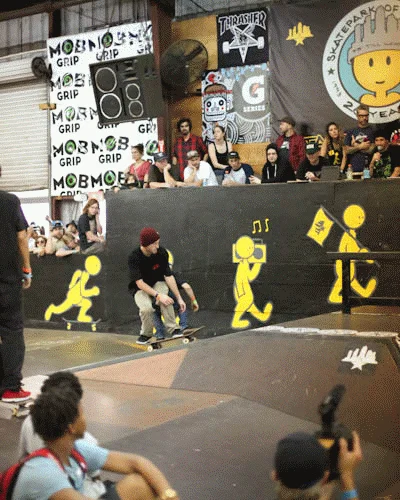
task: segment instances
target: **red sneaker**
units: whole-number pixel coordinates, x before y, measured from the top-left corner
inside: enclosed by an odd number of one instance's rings
[[[21,389],[17,390],[19,391],[14,391],[8,390],[4,391],[4,392],[1,398],[2,401],[8,403],[14,403],[22,402],[28,400],[31,396],[31,392],[25,391]]]

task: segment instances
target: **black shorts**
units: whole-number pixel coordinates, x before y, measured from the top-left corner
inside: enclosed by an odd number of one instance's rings
[[[116,489],[116,483],[113,481],[107,480],[103,482],[106,489],[106,491],[100,498],[100,499],[107,500],[121,500]]]

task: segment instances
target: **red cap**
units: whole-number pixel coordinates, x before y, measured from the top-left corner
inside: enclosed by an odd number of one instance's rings
[[[158,232],[153,228],[149,227],[146,227],[141,230],[140,235],[140,244],[141,246],[146,247],[154,243],[160,239],[160,236]]]

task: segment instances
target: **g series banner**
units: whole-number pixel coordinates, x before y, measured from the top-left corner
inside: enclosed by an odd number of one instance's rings
[[[277,129],[279,119],[288,114],[293,116],[297,123],[306,124],[309,128],[304,134],[323,132],[328,121],[335,121],[347,129],[355,126],[355,111],[360,102],[370,106],[369,121],[373,124],[382,124],[394,120],[400,99],[400,0],[376,0],[361,4],[355,0],[348,2],[329,2],[300,5],[274,3],[270,10],[271,53],[270,67],[273,78],[271,85],[271,100],[273,104],[273,128]]]
[[[51,111],[51,196],[74,195],[78,193],[91,192],[109,188],[118,182],[123,181],[123,171],[132,163],[130,147],[143,142],[147,156],[158,149],[157,120],[148,120],[107,125],[101,125],[98,121],[95,99],[90,76],[89,65],[97,62],[148,54],[152,52],[152,24],[147,22],[114,27],[107,29],[71,36],[49,39],[47,44],[48,56],[53,71],[51,85],[50,102],[56,104],[56,109]]]
[[[226,130],[226,136],[233,143],[252,143],[269,141],[271,133],[270,122],[269,75],[267,64],[260,65],[225,68],[205,72],[202,81],[202,101],[203,139],[207,141],[213,141],[213,127],[217,124],[224,126]]]
[[[218,65],[220,68],[246,65],[261,64],[268,61],[268,17],[267,10],[262,8],[254,10],[217,16],[218,58]]]

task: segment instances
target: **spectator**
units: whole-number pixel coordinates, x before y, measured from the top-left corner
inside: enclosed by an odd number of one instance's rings
[[[334,486],[331,482],[328,486],[329,470],[328,454],[315,437],[306,433],[298,432],[287,436],[278,443],[274,461],[275,467],[270,477],[277,482],[278,500],[313,500],[329,498]],[[349,452],[346,440],[340,439],[340,448],[338,460],[339,479],[343,497],[347,500],[358,500],[358,495],[355,489],[354,472],[362,458],[360,441],[357,433],[353,432],[353,450]]]
[[[102,228],[99,219],[99,202],[93,198],[88,200],[79,219],[78,224],[79,236],[81,253],[87,255],[97,254],[103,252],[105,248],[105,241],[102,235]]]
[[[79,380],[72,372],[66,371],[61,371],[52,374],[45,380],[40,391],[43,393],[56,388],[63,390],[71,390],[76,394],[79,400],[82,400],[83,390]],[[28,415],[22,424],[19,441],[19,447],[18,454],[21,459],[38,449],[45,447],[45,444],[41,437],[34,431],[31,415]],[[103,482],[100,479],[98,469],[91,474],[89,474],[85,477],[83,489],[84,494],[91,498],[96,498],[106,492]],[[98,441],[89,432],[85,431],[83,439],[94,445],[98,445]]]
[[[369,106],[362,104],[356,109],[357,117],[357,127],[347,131],[345,139],[345,150],[349,158],[348,161],[351,165],[353,173],[362,173],[365,167],[369,165],[369,156],[374,147],[373,142],[373,130],[369,125]]]
[[[388,138],[391,145],[400,147],[400,103],[397,108],[397,118],[386,125],[385,130],[386,134],[388,134]]]
[[[379,178],[400,177],[400,148],[389,143],[388,134],[385,130],[377,130],[374,134],[374,147],[372,159],[369,165],[370,172],[370,176],[374,178]]]
[[[299,165],[305,158],[305,144],[303,136],[297,134],[294,129],[295,125],[295,120],[291,117],[288,116],[281,119],[279,128],[281,132],[276,141],[280,157],[290,163],[294,172],[297,172]]]
[[[148,175],[150,167],[150,162],[143,159],[144,149],[143,144],[137,144],[131,148],[131,151],[133,162],[124,172],[126,186],[131,189],[135,187],[148,187]]]
[[[74,238],[73,234],[66,232],[63,238],[64,244],[65,245],[56,252],[56,257],[63,257],[71,255],[77,253],[79,253],[80,249],[78,241]]]
[[[33,249],[32,248],[32,253],[40,257],[44,256],[46,254],[45,249],[47,241],[47,237],[40,235],[35,241],[35,245]]]
[[[262,171],[262,176],[261,181],[258,177],[252,176],[250,178],[250,183],[252,184],[269,183],[286,182],[290,180],[295,180],[295,176],[292,167],[288,161],[280,158],[276,144],[272,143],[267,146],[266,151],[267,162],[265,164]]]
[[[27,230],[28,225],[21,208],[19,199],[13,195],[0,190],[0,325],[0,386],[1,400],[5,402],[20,402],[29,399],[31,393],[22,389],[21,385],[22,377],[22,369],[25,353],[25,347],[23,331],[22,290],[31,287],[32,271],[30,267],[30,256],[28,246]]]
[[[171,165],[168,161],[168,155],[163,152],[156,152],[153,157],[155,162],[150,166],[148,178],[150,188],[168,188],[173,187],[184,186],[183,182],[179,181],[179,176],[178,167],[175,165]]]
[[[225,170],[222,185],[227,186],[247,184],[250,184],[250,177],[254,175],[253,169],[250,165],[241,163],[239,154],[235,151],[231,151],[228,155],[228,159],[229,165]]]
[[[67,232],[73,235],[76,240],[79,241],[79,234],[78,227],[75,221],[73,220],[67,224],[66,227],[66,232]]]
[[[63,235],[64,237],[64,227],[62,221],[58,220],[55,221],[51,221],[50,230],[50,235],[46,242],[45,253],[49,255],[55,254],[58,250],[64,246]]]
[[[200,160],[199,152],[195,151],[190,151],[187,153],[188,165],[184,171],[184,184],[191,186],[217,186],[218,184],[215,174],[212,169],[209,163]]]
[[[224,173],[225,168],[229,165],[228,160],[228,153],[232,150],[232,146],[231,142],[227,141],[225,135],[225,129],[220,125],[215,125],[213,132],[214,138],[214,142],[211,142],[208,146],[208,154],[215,174],[217,178],[218,183],[221,184]]]
[[[327,160],[320,155],[320,147],[319,143],[315,142],[311,142],[306,145],[306,159],[302,161],[300,165],[297,172],[296,177],[298,181],[302,181],[306,180],[311,181],[319,181],[319,177],[323,166],[327,165]]]
[[[14,489],[13,498],[20,500],[70,499],[85,499],[84,490],[85,467],[75,454],[78,452],[86,464],[89,473],[101,469],[126,475],[117,483],[106,483],[106,494],[101,498],[125,500],[135,498],[143,500],[168,499],[178,499],[178,495],[170,486],[166,478],[153,463],[141,456],[113,451],[89,443],[83,438],[86,430],[86,422],[79,395],[71,389],[54,388],[39,395],[31,409],[31,413],[34,430],[43,440],[49,452],[49,457],[34,457],[21,468]]]
[[[320,156],[324,157],[328,160],[328,164],[332,166],[338,166],[341,174],[343,174],[346,168],[347,155],[344,143],[344,134],[335,122],[330,122],[326,127],[326,134],[321,147]]]
[[[36,242],[40,234],[40,228],[33,222],[28,226],[27,230],[28,244],[29,251],[32,252],[36,245]]]
[[[168,296],[168,290],[172,291],[178,303],[181,312],[186,311],[186,305],[179,292],[175,279],[172,274],[168,261],[168,255],[167,250],[159,245],[160,239],[159,233],[151,227],[144,227],[140,233],[140,246],[130,254],[128,261],[130,276],[129,290],[133,293],[135,302],[139,309],[139,313],[142,325],[140,335],[137,340],[137,344],[146,344],[150,342],[153,334],[153,301],[159,304],[164,318],[164,322],[168,333],[173,336],[182,336],[175,322],[175,315],[173,306],[174,300]]]
[[[178,165],[179,169],[179,179],[183,180],[184,170],[187,165],[187,153],[192,150],[196,150],[200,153],[201,160],[207,161],[208,158],[207,149],[201,137],[195,135],[191,133],[192,127],[192,121],[188,118],[181,118],[177,124],[178,131],[181,135],[176,139],[173,150],[173,165]]]

